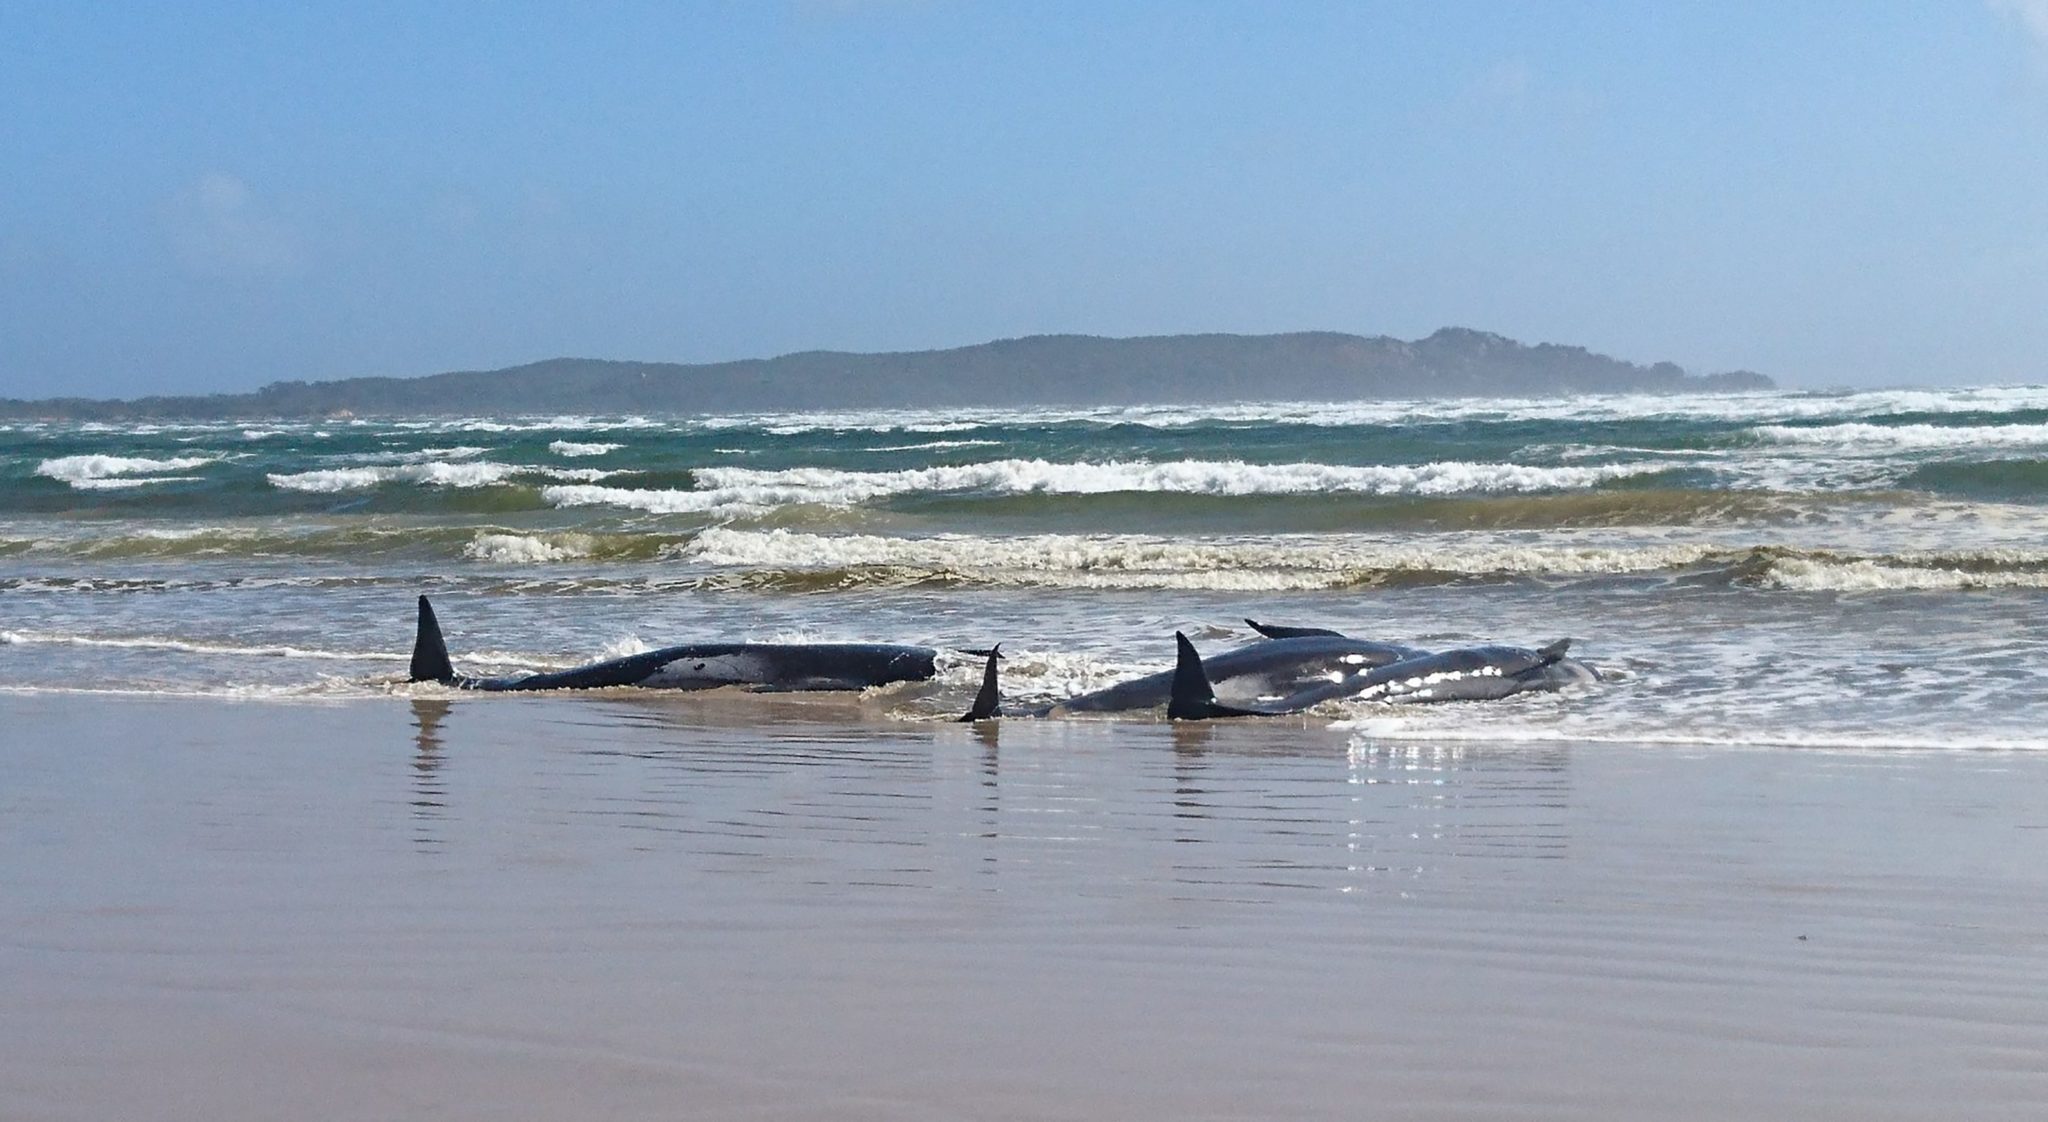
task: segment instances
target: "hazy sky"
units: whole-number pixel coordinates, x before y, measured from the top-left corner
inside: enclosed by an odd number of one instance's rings
[[[1451,323],[1707,370],[1749,366],[1795,384],[2048,380],[2048,0],[1802,3],[960,3],[924,0],[675,5],[0,3],[0,397],[244,389],[271,380],[485,368],[558,355],[700,361],[815,349],[925,349],[1049,331],[1115,335],[1327,329],[1415,337]]]

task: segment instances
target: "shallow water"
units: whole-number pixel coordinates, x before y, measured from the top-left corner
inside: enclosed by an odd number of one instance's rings
[[[828,1118],[2022,1118],[2048,1107],[2048,922],[2042,915],[2045,757],[2023,752],[1680,750],[1650,745],[1389,742],[1325,725],[1019,722],[984,728],[901,723],[852,698],[598,697],[395,699],[319,704],[55,696],[0,698],[8,776],[0,814],[0,1115],[11,1119]]]
[[[1210,650],[1247,639],[1241,616],[1341,628],[1361,636],[1437,648],[1487,640],[1532,646],[1567,636],[1611,681],[1577,696],[1426,709],[1336,703],[1315,715],[1391,738],[1639,743],[2048,747],[2048,387],[1823,393],[981,411],[939,410],[689,417],[360,419],[281,423],[0,426],[0,690],[323,698],[435,693],[401,684],[415,594],[435,596],[460,668],[476,674],[542,669],[693,639],[854,639],[976,648],[1005,643],[1007,692],[1040,704],[1169,664],[1176,628]],[[937,686],[872,699],[897,718],[925,720],[963,710],[978,669],[963,659]]]

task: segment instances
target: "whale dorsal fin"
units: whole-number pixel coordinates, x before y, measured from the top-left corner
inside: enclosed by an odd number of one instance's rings
[[[999,683],[998,661],[1001,657],[999,644],[985,652],[987,657],[982,684],[969,711],[957,720],[962,723],[973,722],[995,718],[1001,716],[1001,701]]]
[[[1215,698],[1213,687],[1205,672],[1198,653],[1183,632],[1176,631],[1175,635],[1177,650],[1177,661],[1171,685],[1168,716],[1173,719],[1201,719],[1214,704]]]
[[[1217,703],[1213,687],[1197,651],[1183,633],[1176,631],[1177,657],[1167,712],[1171,720],[1202,720],[1219,718],[1279,715],[1269,712],[1225,706]]]
[[[446,683],[454,680],[455,675],[437,618],[427,596],[421,595],[418,599],[418,619],[415,643],[410,662],[409,680],[414,682],[431,681]]]
[[[1572,642],[1571,638],[1564,638],[1538,649],[1536,653],[1542,658],[1545,664],[1552,663],[1564,658],[1570,647]]]
[[[1262,636],[1270,639],[1312,637],[1343,637],[1341,632],[1325,628],[1301,627],[1265,624],[1247,617],[1244,621],[1256,632]]]

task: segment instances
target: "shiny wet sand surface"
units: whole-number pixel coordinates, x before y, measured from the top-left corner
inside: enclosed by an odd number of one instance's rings
[[[0,698],[0,1119],[64,1119],[1671,1118],[2041,1118],[2048,1104],[2048,760],[2025,753],[1699,751],[1650,746],[1378,743],[1327,726],[1027,721],[980,727],[879,721],[854,704],[809,698],[498,698],[277,705],[36,695]]]

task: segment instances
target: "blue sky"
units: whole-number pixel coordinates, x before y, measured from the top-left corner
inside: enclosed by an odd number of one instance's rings
[[[1795,385],[2048,381],[2048,0],[1887,3],[978,4],[923,0],[668,5],[0,3],[0,397],[240,390],[274,380],[486,368],[559,355],[708,362],[810,349],[924,349],[1048,331],[1108,334],[1324,329],[1415,337],[1450,323],[1704,369],[1755,368]]]

